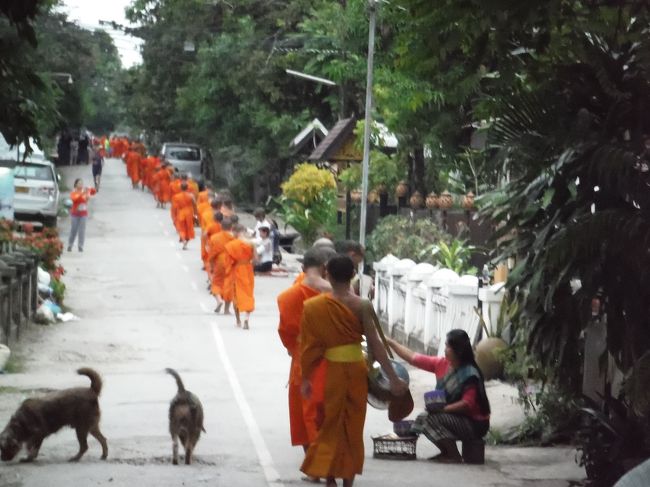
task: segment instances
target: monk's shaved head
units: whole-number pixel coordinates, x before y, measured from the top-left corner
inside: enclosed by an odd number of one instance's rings
[[[327,247],[315,247],[317,248],[312,248],[306,251],[303,257],[303,269],[306,270],[310,268],[315,268],[320,267],[324,265],[333,257],[337,255],[335,251],[331,248]]]
[[[332,281],[341,284],[349,283],[355,275],[355,265],[350,257],[346,255],[337,255],[329,260],[327,263],[327,271],[329,276]]]
[[[186,191],[188,188],[188,187],[187,183],[183,182],[181,185],[181,189],[182,191]]]
[[[223,218],[222,222],[221,223],[222,230],[224,230],[228,231],[232,230],[233,225],[232,221],[228,218]]]

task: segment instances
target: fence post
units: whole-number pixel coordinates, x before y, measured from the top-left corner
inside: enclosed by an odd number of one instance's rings
[[[414,291],[417,286],[427,277],[433,274],[437,270],[433,265],[426,263],[420,263],[411,269],[407,277],[405,304],[404,321],[404,331],[407,337],[412,333],[414,329],[419,328],[419,324],[415,323],[414,310],[415,301]],[[422,327],[426,326],[423,322]]]
[[[483,287],[479,289],[479,300],[483,303],[482,310],[482,315],[491,336],[497,332],[497,322],[502,301],[505,294],[505,288],[504,283],[498,283],[488,287]]]
[[[388,306],[388,324],[389,332],[392,332],[394,324],[397,322],[397,318],[395,310],[395,281],[405,275],[408,271],[410,269],[416,265],[411,259],[402,259],[392,267],[389,271],[390,280],[389,281]]]

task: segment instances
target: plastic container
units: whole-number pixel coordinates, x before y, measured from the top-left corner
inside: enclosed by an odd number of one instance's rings
[[[443,408],[446,404],[446,394],[444,390],[434,390],[425,393],[424,396],[425,407],[427,411],[437,411]]]

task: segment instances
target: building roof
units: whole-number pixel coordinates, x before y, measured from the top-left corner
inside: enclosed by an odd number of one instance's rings
[[[323,139],[328,135],[328,131],[324,125],[315,117],[290,143],[290,147],[296,152],[300,151],[300,150],[311,142],[312,146],[309,150],[313,150],[318,144]]]
[[[315,162],[320,161],[326,161],[332,158],[343,146],[353,133],[356,123],[356,119],[353,117],[345,119],[339,120],[311,154],[308,159]]]

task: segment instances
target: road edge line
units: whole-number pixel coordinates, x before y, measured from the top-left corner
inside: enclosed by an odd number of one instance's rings
[[[274,467],[272,457],[259,428],[236,374],[233,366],[228,356],[223,338],[217,324],[211,323],[213,334],[220,358],[235,398],[246,425],[268,485],[272,487],[285,487],[281,481],[279,473]]]

